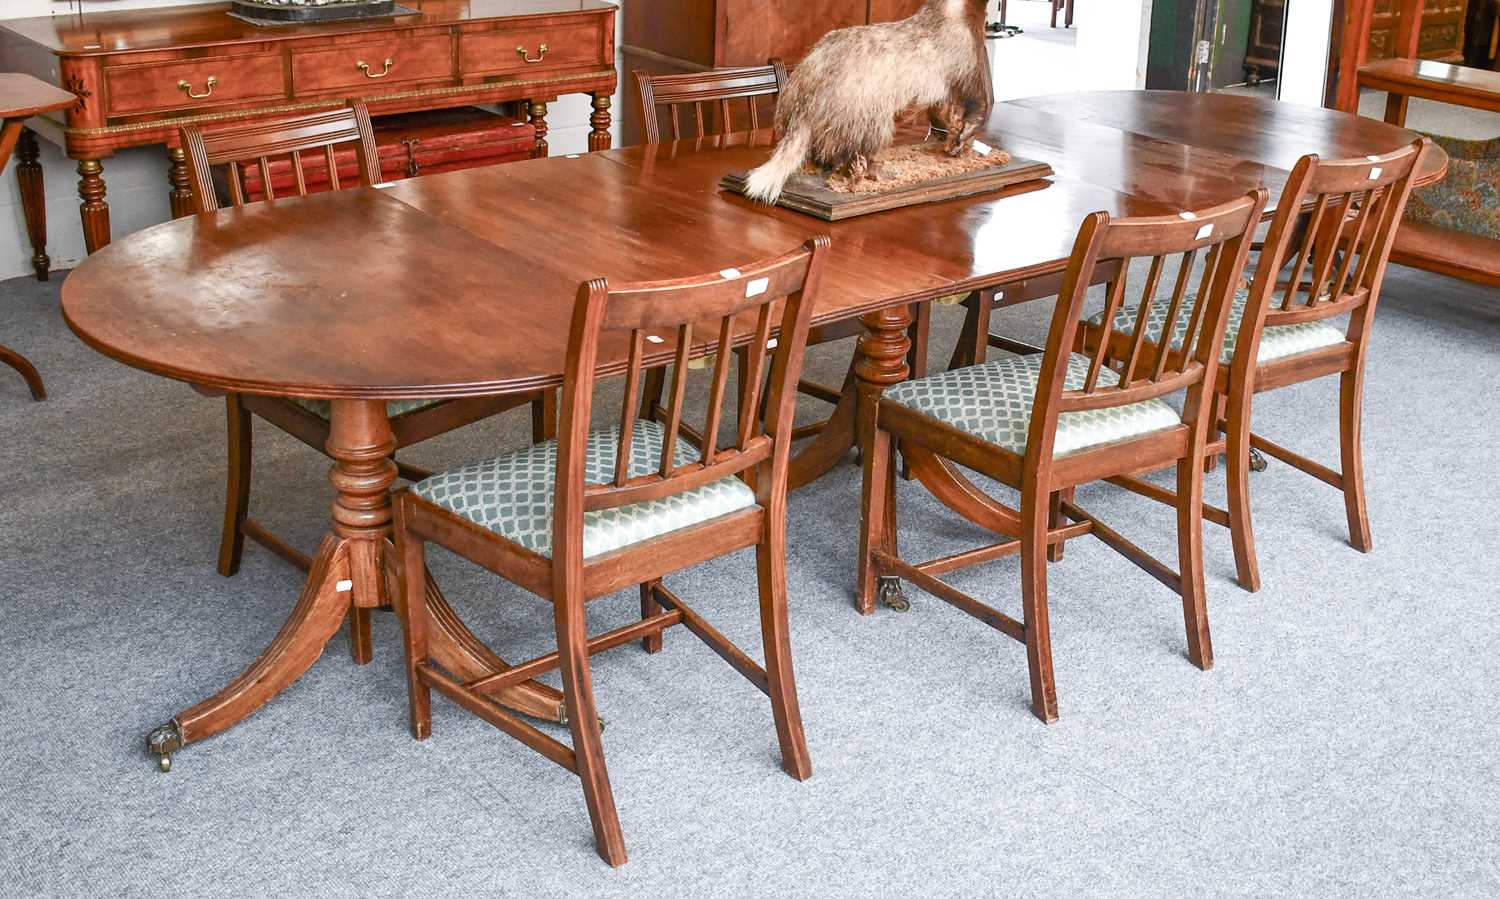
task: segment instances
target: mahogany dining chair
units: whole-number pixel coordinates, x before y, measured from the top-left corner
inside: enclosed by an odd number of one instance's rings
[[[309,193],[303,167],[308,154],[322,154],[333,191],[350,185],[341,185],[335,156],[338,146],[353,145],[359,165],[359,186],[375,185],[380,173],[378,153],[369,114],[363,101],[353,100],[346,106],[276,121],[226,126],[204,132],[194,125],[182,128],[180,138],[186,151],[189,182],[198,214],[215,213],[221,206],[213,172],[221,168],[230,203],[237,208],[247,203],[242,170],[250,164],[258,167],[269,203],[277,199],[269,166],[274,159],[289,158],[295,180],[294,195],[304,198]],[[311,559],[249,516],[252,458],[251,415],[257,416],[325,455],[330,429],[330,403],[325,400],[294,399],[233,393],[226,395],[228,422],[228,469],[225,513],[218,560],[219,574],[232,577],[239,570],[246,536],[306,571]],[[534,433],[538,439],[551,432],[550,396],[442,400],[405,400],[388,403],[397,450],[521,405],[532,403]],[[430,472],[398,462],[400,476],[410,481],[420,480]],[[350,303],[357,303],[358,290],[350,289]]]
[[[1361,447],[1363,384],[1370,332],[1388,260],[1417,171],[1432,142],[1426,137],[1387,155],[1331,160],[1306,155],[1296,164],[1286,184],[1248,287],[1235,291],[1221,351],[1213,438],[1204,449],[1210,461],[1222,452],[1226,457],[1228,511],[1205,506],[1205,518],[1231,530],[1238,582],[1248,591],[1259,590],[1260,580],[1250,508],[1249,481],[1253,449],[1276,458],[1342,491],[1352,546],[1364,553],[1371,549]],[[1340,376],[1339,419],[1341,468],[1337,471],[1251,432],[1251,411],[1254,394],[1336,374]],[[1134,340],[1135,309],[1120,309],[1106,337],[1102,314],[1093,318],[1079,337],[1079,349],[1086,352],[1104,342],[1116,364],[1127,358]],[[1150,498],[1175,504],[1172,492],[1134,477],[1120,477],[1114,482]],[[1147,339],[1157,345],[1167,329],[1159,308],[1146,316]],[[1184,331],[1179,322],[1169,343],[1173,351],[1181,351]],[[1332,320],[1346,316],[1342,328]]]
[[[794,683],[787,617],[786,502],[795,390],[829,240],[822,236],[783,256],[700,277],[612,286],[601,278],[580,285],[570,328],[559,438],[435,475],[396,495],[396,539],[403,575],[399,609],[405,632],[413,734],[421,740],[431,733],[430,693],[433,689],[580,777],[600,856],[613,866],[627,858],[604,758],[590,670],[590,655],[640,638],[648,653],[660,650],[662,630],[681,623],[770,698],[784,771],[801,781],[812,774]],[[445,673],[428,655],[426,546],[430,540],[552,603],[558,650],[476,679]],[[757,664],[661,582],[668,574],[751,546],[755,548],[765,666]],[[571,748],[486,700],[499,688],[560,668]],[[602,342],[628,349],[623,405],[615,428],[589,429]],[[642,620],[591,638],[584,613],[588,601],[638,585]],[[699,444],[690,443],[683,417],[691,357],[715,351]],[[747,348],[751,376],[737,384],[737,416],[726,417],[729,346],[736,333],[736,320],[756,323]],[[670,362],[673,372],[665,422],[638,417],[643,375]],[[708,341],[694,344],[694,322],[718,322]],[[734,436],[720,442],[726,425]],[[762,384],[768,392],[762,417]]]
[[[985,361],[982,341],[977,364],[893,385],[865,411],[863,515],[858,585],[858,609],[871,613],[878,593],[900,593],[903,579],[1026,645],[1033,714],[1047,723],[1058,718],[1047,599],[1047,566],[1066,541],[1089,533],[1181,595],[1190,660],[1202,670],[1213,666],[1205,599],[1201,541],[1202,455],[1208,437],[1218,353],[1233,291],[1265,202],[1265,191],[1259,190],[1214,208],[1167,216],[1113,219],[1103,211],[1086,217],[1074,245],[1043,353]],[[1178,571],[1173,571],[1072,501],[1077,485],[1170,465],[1176,467]],[[1103,348],[1088,356],[1072,352],[1087,296],[1100,266],[1113,267],[1105,292],[1110,322],[1124,303],[1130,264],[1149,257],[1140,306],[1148,313],[1164,301],[1167,322],[1183,320],[1196,340],[1188,353],[1152,354],[1138,336],[1120,372],[1107,366]],[[893,458],[898,445],[916,480],[979,526],[1002,536],[1001,542],[919,563],[907,562],[898,553]],[[942,574],[1011,555],[1020,555],[1023,619],[1019,621],[938,579]],[[1004,505],[958,469],[959,465],[1021,491],[1019,509]],[[1185,303],[1188,284],[1199,267],[1199,304]],[[1177,391],[1186,393],[1180,413],[1161,399]],[[1175,278],[1163,278],[1170,256],[1180,264]]]

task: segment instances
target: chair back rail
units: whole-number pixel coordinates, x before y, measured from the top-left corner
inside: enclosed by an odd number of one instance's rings
[[[1086,218],[1080,230],[1055,311],[1037,390],[1036,411],[1032,417],[1029,450],[1044,458],[1050,456],[1059,414],[1110,408],[1136,403],[1188,388],[1190,397],[1182,415],[1185,422],[1197,421],[1203,384],[1214,375],[1231,297],[1247,260],[1251,234],[1267,201],[1264,190],[1256,190],[1239,199],[1209,209],[1168,216],[1116,219],[1101,211]],[[1118,266],[1106,283],[1102,335],[1086,347],[1089,363],[1082,388],[1066,388],[1067,375],[1090,284],[1097,282],[1100,267]],[[1128,353],[1116,372],[1115,383],[1105,384],[1101,374],[1108,365],[1116,314],[1126,308],[1132,264],[1145,261],[1148,267],[1130,333]],[[1150,339],[1146,323],[1154,307],[1166,305],[1164,326],[1156,340]],[[1171,337],[1185,315],[1189,337],[1180,351],[1171,350]],[[1175,257],[1179,265],[1175,277],[1165,277],[1167,262]],[[1196,281],[1198,302],[1191,302],[1188,293]]]
[[[829,240],[821,236],[784,255],[705,276],[611,287],[603,278],[581,284],[572,327],[564,384],[559,448],[554,546],[581,550],[582,513],[664,498],[770,463],[785,469],[790,451],[794,405],[810,320]],[[600,337],[607,332],[624,332],[629,347],[614,473],[607,483],[584,483],[584,466]],[[674,366],[665,411],[663,446],[653,472],[631,475],[630,453],[645,372],[667,364]],[[717,354],[709,379],[702,441],[692,461],[677,465],[678,445],[687,429],[684,423],[690,356],[704,348],[696,332],[708,337],[708,348]],[[743,339],[749,324],[748,375],[737,387],[739,415],[730,447],[718,444],[728,387],[730,346]],[[675,344],[671,357],[647,352],[648,336],[664,341],[660,332],[671,334]],[[750,478],[759,495],[769,485],[785,478]],[[767,392],[764,421],[760,415],[763,392]]]
[[[1254,327],[1254,336],[1242,330],[1241,337],[1258,337],[1260,328],[1326,319],[1367,307],[1378,294],[1394,240],[1421,161],[1431,142],[1425,137],[1389,154],[1355,159],[1323,160],[1311,155],[1300,160],[1290,176],[1254,276],[1244,327]]]
[[[703,137],[708,134],[710,110],[717,110],[718,134],[735,130],[731,101],[742,100],[747,110],[745,120],[753,131],[762,127],[761,98],[777,96],[786,80],[785,68],[778,58],[763,66],[727,68],[673,75],[657,75],[637,69],[634,74],[640,95],[647,143],[659,143],[663,139],[658,107],[666,107],[673,141],[691,137]],[[693,133],[684,134],[678,111],[685,106],[691,107]]]
[[[332,190],[341,189],[335,148],[346,143],[356,145],[361,183],[368,186],[378,181],[380,170],[378,151],[369,114],[363,100],[354,100],[347,106],[292,118],[203,131],[193,125],[181,129],[181,139],[188,158],[189,179],[198,213],[220,209],[211,173],[214,167],[225,166],[232,205],[239,207],[246,203],[242,168],[256,166],[267,198],[276,198],[270,167],[272,161],[283,156],[290,159],[298,197],[308,195],[303,153],[322,150]]]

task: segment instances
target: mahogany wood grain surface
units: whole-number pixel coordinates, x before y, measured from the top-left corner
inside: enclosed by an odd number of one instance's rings
[[[886,385],[906,379],[912,306],[934,298],[1064,272],[1080,222],[1100,210],[1114,217],[1163,215],[1230,202],[1262,187],[1276,195],[1300,155],[1358,156],[1393,152],[1416,139],[1411,131],[1341,113],[1222,95],[1126,92],[1061,96],[996,105],[984,141],[1053,165],[1056,177],[1029,187],[828,223],[726,194],[717,185],[724,172],[757,166],[769,153],[770,133],[740,134],[517,163],[414,179],[392,186],[277,200],[168,222],[122,239],[81,263],[63,286],[63,314],[78,336],[106,355],[153,373],[235,393],[331,399],[335,539],[319,553],[309,594],[321,608],[353,583],[354,603],[366,608],[386,598],[380,565],[390,565],[392,437],[383,399],[521,394],[562,385],[571,313],[579,284],[601,276],[613,282],[680,279],[773,256],[822,234],[832,237],[812,324],[859,320],[866,332],[859,339],[853,382],[828,425],[792,463],[791,484],[804,483],[836,463],[853,445],[858,408],[870,408]],[[271,697],[236,683],[155,733],[152,751],[167,750],[228,728]],[[286,647],[314,644],[295,633],[270,647],[256,667],[289,684],[312,660]],[[448,651],[470,672],[484,667],[483,649],[446,613],[435,617]],[[596,352],[601,377],[625,371],[629,341],[606,333]],[[644,360],[654,366],[676,354],[674,334],[664,332]],[[1422,180],[1440,177],[1447,160],[1435,151]],[[749,341],[753,321],[731,336]]]

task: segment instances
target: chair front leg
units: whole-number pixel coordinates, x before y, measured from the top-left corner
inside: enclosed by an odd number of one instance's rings
[[[583,596],[581,589],[574,595],[554,596],[555,620],[565,704],[572,737],[576,772],[580,778],[595,837],[597,853],[610,865],[617,867],[627,862],[627,855],[605,764],[600,726],[593,694]]]
[[[1179,579],[1190,661],[1204,671],[1213,667],[1213,656],[1205,600],[1202,537],[1202,502],[1203,480],[1201,442],[1195,442],[1193,448],[1177,465],[1177,523],[1179,554]]]
[[[240,569],[245,539],[243,527],[248,514],[252,452],[252,429],[251,414],[243,405],[239,395],[230,393],[225,396],[227,419],[227,471],[225,509],[217,569],[221,575],[227,577],[235,575]]]
[[[1045,723],[1054,723],[1058,717],[1058,712],[1050,637],[1050,627],[1047,600],[1047,536],[1051,497],[1040,495],[1035,482],[1023,488],[1021,566],[1024,622],[1033,714]]]
[[[1352,370],[1342,373],[1340,383],[1340,415],[1341,477],[1351,544],[1361,552],[1371,552],[1372,542],[1366,502],[1362,460],[1362,359],[1357,359]]]
[[[784,771],[799,781],[809,779],[812,771],[801,718],[793,671],[787,608],[785,521],[784,514],[774,515],[768,511],[765,516],[765,532],[756,549],[761,624],[767,681]]]

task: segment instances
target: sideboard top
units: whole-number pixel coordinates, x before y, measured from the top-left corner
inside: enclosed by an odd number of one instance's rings
[[[9,31],[61,55],[82,56],[279,40],[385,30],[395,27],[448,25],[487,19],[612,11],[615,5],[604,0],[400,0],[402,5],[418,11],[413,15],[299,26],[258,27],[227,15],[228,3],[58,15],[0,21],[0,30]]]

